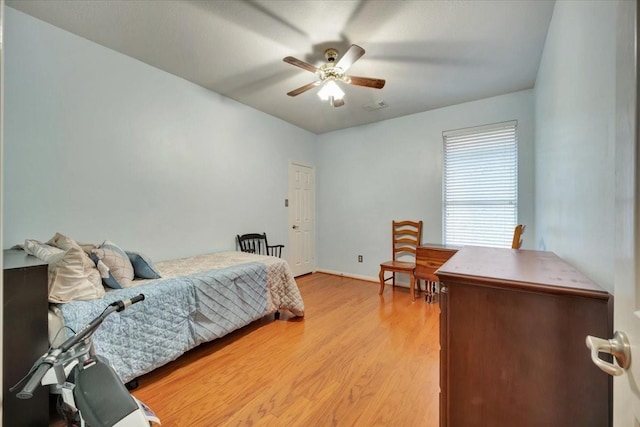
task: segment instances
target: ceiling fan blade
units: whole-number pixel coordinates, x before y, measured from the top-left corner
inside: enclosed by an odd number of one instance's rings
[[[379,89],[383,88],[386,82],[384,79],[369,78],[365,77],[348,76],[347,82],[353,85],[362,86]]]
[[[316,81],[303,86],[302,86],[287,93],[287,95],[293,97],[305,92],[317,86],[321,83],[320,81]]]
[[[318,71],[318,68],[310,64],[296,58],[290,56],[286,56],[288,57],[283,58],[283,61],[306,70],[314,73]]]
[[[349,48],[340,59],[336,65],[338,67],[345,71],[357,61],[361,57],[364,55],[365,51],[363,48],[357,45],[353,44]]]
[[[332,98],[332,100],[331,105],[336,108],[341,106],[345,105],[344,99],[336,99]]]

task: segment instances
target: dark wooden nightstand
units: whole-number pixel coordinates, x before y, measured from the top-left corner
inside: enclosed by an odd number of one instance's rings
[[[3,250],[3,412],[3,426],[15,426],[40,427],[49,425],[49,398],[47,386],[36,389],[32,398],[27,400],[17,398],[15,392],[11,393],[8,389],[15,384],[27,373],[34,362],[48,350],[48,279],[47,264],[21,250]]]

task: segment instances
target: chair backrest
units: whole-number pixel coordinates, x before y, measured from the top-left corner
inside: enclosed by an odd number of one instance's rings
[[[521,245],[522,245],[522,241],[521,237],[525,230],[526,226],[521,224],[520,224],[515,227],[514,232],[512,244],[512,249],[520,249]]]
[[[251,233],[249,234],[237,235],[237,241],[241,251],[244,252],[259,254],[266,254],[267,248],[266,233],[261,234],[255,233]]]
[[[237,235],[237,242],[240,249],[243,252],[281,257],[282,248],[284,248],[284,245],[276,245],[270,246],[268,243],[266,233],[258,234],[260,233],[248,233],[250,234]]]
[[[392,259],[397,260],[400,255],[409,254],[413,255],[415,258],[417,247],[421,245],[422,239],[422,233],[423,221],[406,221],[392,221],[392,239],[393,243],[392,254]]]

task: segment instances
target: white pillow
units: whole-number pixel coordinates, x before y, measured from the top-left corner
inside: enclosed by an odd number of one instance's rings
[[[78,243],[74,240],[58,232],[57,232],[54,237],[49,240],[47,244],[57,247],[64,250],[68,250],[72,247],[79,247]]]
[[[75,300],[90,300],[104,297],[105,292],[100,275],[93,262],[79,246],[71,246],[67,250],[50,257],[48,262],[49,288],[49,301],[55,303],[62,303]]]
[[[50,258],[53,256],[64,252],[64,250],[58,248],[50,245],[42,243],[36,240],[27,239],[24,244],[23,249],[28,253],[48,263]]]

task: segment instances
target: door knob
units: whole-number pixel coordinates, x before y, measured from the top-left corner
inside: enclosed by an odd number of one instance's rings
[[[296,225],[293,225],[292,227],[293,229],[297,229],[300,228]]]
[[[587,346],[591,351],[591,357],[593,362],[602,370],[608,374],[614,376],[622,375],[626,369],[630,366],[631,358],[630,344],[625,333],[620,331],[616,331],[613,338],[608,340],[588,335],[585,340]],[[601,352],[604,353],[612,354],[619,366],[614,365],[599,358],[597,354]]]

